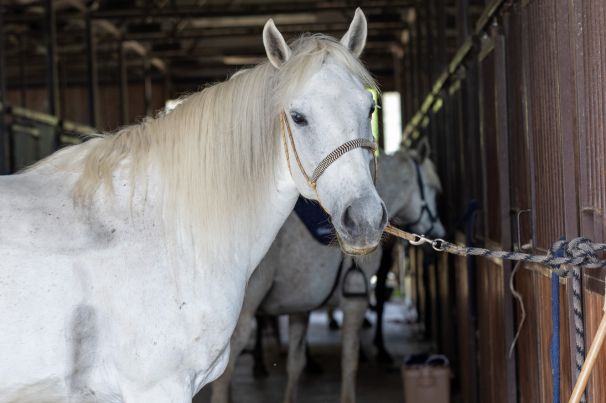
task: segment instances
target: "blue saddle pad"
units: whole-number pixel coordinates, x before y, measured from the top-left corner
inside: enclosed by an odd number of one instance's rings
[[[322,208],[315,202],[300,196],[298,199],[294,209],[297,215],[302,221],[312,236],[319,242],[325,245],[329,245],[336,237],[334,229],[330,221],[330,218]]]

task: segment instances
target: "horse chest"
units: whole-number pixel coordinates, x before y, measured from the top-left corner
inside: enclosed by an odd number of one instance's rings
[[[113,341],[124,340],[114,358],[123,360],[124,371],[139,376],[146,371],[149,379],[161,378],[173,373],[184,373],[195,374],[196,382],[205,382],[221,366],[222,358],[228,348],[228,342],[236,322],[242,298],[234,287],[226,286],[206,278],[200,278],[191,284],[180,288],[170,287],[163,291],[164,295],[157,289],[151,290],[147,294],[156,298],[144,298],[134,303],[135,306],[144,306],[148,308],[124,315],[118,324],[119,328],[111,337]]]

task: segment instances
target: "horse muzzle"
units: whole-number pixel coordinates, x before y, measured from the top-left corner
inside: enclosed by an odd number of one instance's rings
[[[387,222],[387,211],[385,205],[376,194],[370,194],[355,199],[345,207],[337,217],[333,217],[333,224],[337,232],[340,245],[344,252],[353,255],[362,255],[367,254],[375,250],[378,245]]]

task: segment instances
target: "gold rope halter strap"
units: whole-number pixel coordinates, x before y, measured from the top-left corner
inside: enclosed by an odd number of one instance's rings
[[[325,157],[314,170],[310,178],[305,170],[298,154],[290,126],[285,113],[283,110],[280,115],[282,138],[289,170],[292,176],[288,145],[286,138],[287,134],[295,157],[295,158],[301,172],[312,189],[316,191],[317,182],[320,177],[332,163],[345,154],[357,148],[365,148],[369,150],[373,156],[374,166],[374,175],[373,179],[376,183],[377,163],[375,155],[377,145],[372,141],[361,138],[351,140],[339,146]]]

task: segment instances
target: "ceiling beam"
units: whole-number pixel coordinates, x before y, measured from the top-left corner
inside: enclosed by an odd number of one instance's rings
[[[355,8],[349,1],[315,2],[304,1],[306,2],[293,2],[242,4],[229,6],[207,5],[200,7],[137,8],[114,10],[99,10],[92,14],[93,18],[114,19],[143,18],[147,19],[160,18],[213,18],[262,16],[269,18],[276,14],[294,14],[305,13],[305,14],[331,11],[346,12],[353,15]],[[364,5],[364,11],[368,14],[375,10],[388,9],[392,10],[413,7],[418,4],[420,0],[369,0]]]

